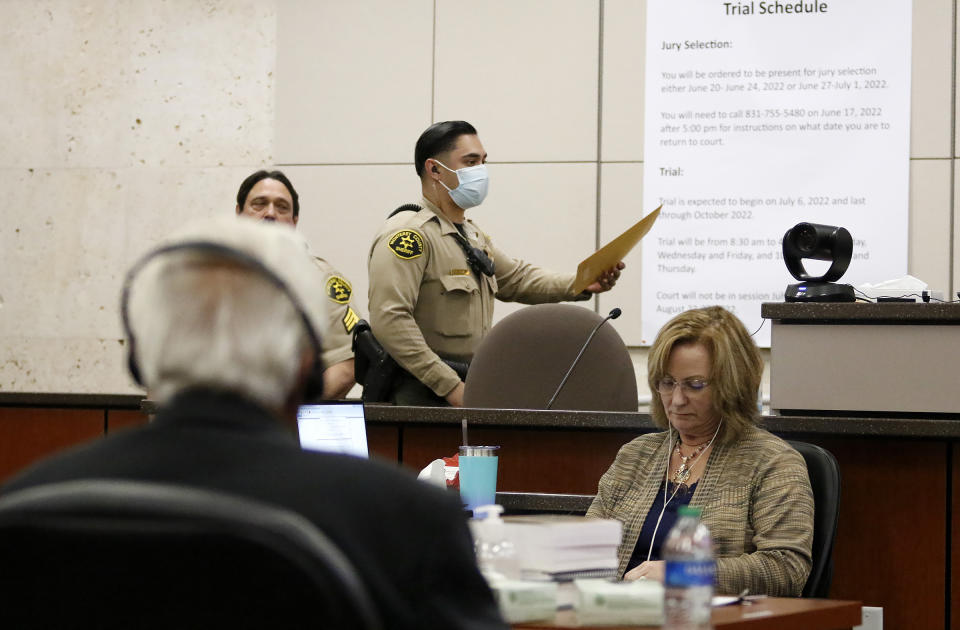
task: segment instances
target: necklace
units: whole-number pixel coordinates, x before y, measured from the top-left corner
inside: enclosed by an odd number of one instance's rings
[[[690,477],[690,471],[704,451],[711,445],[716,438],[723,423],[722,416],[711,439],[707,443],[696,446],[697,450],[690,456],[685,458],[680,451],[680,440],[678,431],[678,441],[676,449],[681,459],[681,467],[675,475],[675,480],[682,475],[683,481],[679,482],[674,481],[675,488],[668,499],[667,492],[669,483],[670,451],[668,446],[665,476],[663,487],[664,504],[656,523],[647,556],[647,562],[651,559],[652,551],[658,530],[662,519],[668,505],[681,490],[685,493],[689,489],[684,482]],[[668,440],[672,434],[672,429],[668,428]],[[688,460],[691,460],[688,467]]]
[[[691,474],[693,466],[707,447],[714,441],[712,439],[703,443],[696,447],[693,453],[688,456],[684,456],[681,450],[681,442],[678,441],[675,451],[681,460],[681,464],[673,476],[673,483],[678,486],[685,486]]]

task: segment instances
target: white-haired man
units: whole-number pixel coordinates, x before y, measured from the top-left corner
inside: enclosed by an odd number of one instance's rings
[[[351,559],[376,602],[388,628],[505,628],[490,592],[476,567],[470,538],[459,503],[443,491],[426,486],[392,466],[344,456],[301,451],[296,438],[296,410],[307,390],[321,388],[317,330],[324,320],[324,296],[315,290],[318,271],[295,231],[244,219],[207,223],[162,246],[133,268],[123,296],[132,369],[160,406],[152,424],[117,434],[40,462],[7,484],[2,493],[48,483],[85,478],[120,478],[190,485],[234,494],[282,506],[308,517]]]

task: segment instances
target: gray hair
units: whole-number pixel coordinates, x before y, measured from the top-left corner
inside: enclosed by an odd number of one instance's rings
[[[287,292],[262,270],[219,252],[196,248],[163,253],[145,265],[131,288],[129,307],[131,329],[136,338],[136,361],[152,398],[161,405],[181,391],[197,386],[238,393],[270,409],[280,409],[298,384],[302,359],[314,349],[303,319]],[[202,239],[234,248],[264,264],[271,275],[275,274],[304,308],[312,323],[323,304],[302,294],[316,270],[299,238],[287,227],[258,225],[251,221],[231,219],[230,223],[218,222],[214,230],[194,234],[191,240]]]

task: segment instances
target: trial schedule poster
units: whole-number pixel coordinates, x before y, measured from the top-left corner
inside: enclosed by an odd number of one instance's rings
[[[886,280],[907,273],[911,30],[911,1],[835,0],[820,2],[720,2],[713,0],[648,0],[644,164],[644,208],[664,206],[656,227],[643,242],[643,341],[650,344],[660,327],[675,314],[691,307],[719,304],[735,312],[751,330],[760,327],[760,302],[782,301],[786,285],[793,281],[781,260],[781,240],[787,229],[802,221],[847,227],[855,239],[854,258],[843,281],[853,284]],[[759,345],[769,345],[769,326],[755,336]],[[826,263],[807,262],[812,273],[825,268]]]

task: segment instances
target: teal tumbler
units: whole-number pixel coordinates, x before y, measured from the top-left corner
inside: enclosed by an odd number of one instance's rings
[[[496,489],[498,461],[497,452],[500,446],[460,446],[459,457],[460,497],[467,508],[472,510],[481,505],[496,504]]]

